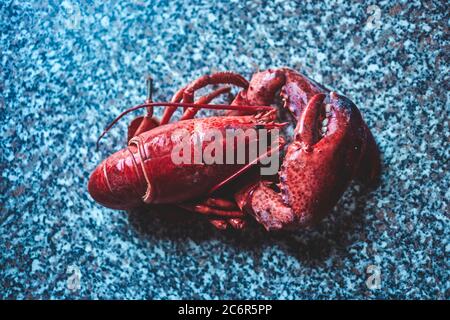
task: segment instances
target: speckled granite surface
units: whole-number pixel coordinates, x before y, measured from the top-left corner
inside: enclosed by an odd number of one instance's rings
[[[449,132],[448,3],[408,1],[397,4],[387,1],[375,1],[372,8],[362,1],[321,4],[309,1],[296,5],[287,1],[195,1],[109,2],[93,1],[80,5],[73,1],[66,0],[61,4],[51,1],[0,1],[0,126],[1,130],[0,235],[0,298],[121,298],[130,299],[210,298],[304,299],[322,298],[449,298],[448,256],[449,252]],[[85,190],[89,173],[101,159],[124,143],[126,120],[112,131],[99,153],[95,152],[94,141],[107,123],[122,110],[144,100],[143,78],[150,73],[156,78],[156,100],[167,100],[180,85],[198,76],[215,70],[234,70],[248,77],[257,69],[286,65],[303,71],[324,84],[348,95],[357,103],[374,134],[383,154],[383,173],[381,187],[366,193],[354,183],[330,216],[315,229],[284,235],[269,235],[255,227],[244,233],[218,233],[202,220],[189,216],[179,222],[150,213],[130,213],[106,209],[92,201]],[[366,285],[370,264],[381,270],[381,288],[370,290]]]

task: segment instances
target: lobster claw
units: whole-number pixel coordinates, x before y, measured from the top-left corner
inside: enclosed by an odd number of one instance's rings
[[[299,222],[307,222],[319,220],[333,208],[356,173],[365,148],[365,125],[357,108],[348,98],[332,92],[327,96],[320,94],[314,96],[306,108],[296,129],[295,142],[290,145],[280,173],[281,189],[284,201],[293,209]]]
[[[288,229],[308,225],[319,220],[333,208],[357,172],[366,148],[367,134],[366,126],[356,106],[346,97],[331,92],[330,94],[317,94],[311,98],[303,112],[295,130],[294,141],[288,146],[285,157],[279,173],[279,192],[265,182],[258,183],[246,191],[247,196],[244,207],[268,230]]]

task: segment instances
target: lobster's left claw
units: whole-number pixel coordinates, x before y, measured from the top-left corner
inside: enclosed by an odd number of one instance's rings
[[[329,95],[317,94],[311,99],[303,112],[295,130],[295,139],[289,146],[279,174],[280,182],[279,186],[280,192],[277,192],[266,183],[260,183],[246,191],[245,208],[268,230],[275,230],[307,225],[320,219],[333,208],[359,169],[361,161],[368,147],[368,130],[356,106],[346,97],[331,92]]]

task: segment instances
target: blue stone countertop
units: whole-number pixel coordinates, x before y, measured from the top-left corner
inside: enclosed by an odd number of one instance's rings
[[[0,298],[5,299],[294,299],[391,298],[449,299],[449,141],[449,70],[448,3],[436,1],[376,1],[369,5],[364,1],[300,2],[280,1],[82,1],[0,1],[0,138]],[[129,212],[110,210],[94,202],[86,191],[89,174],[102,159],[124,146],[128,117],[109,133],[99,152],[95,152],[95,141],[106,125],[123,110],[145,100],[145,77],[150,73],[155,79],[155,101],[167,101],[178,88],[201,75],[221,70],[234,70],[248,78],[257,70],[287,65],[350,97],[359,107],[381,150],[383,169],[380,187],[370,191],[353,182],[330,216],[314,228],[283,234],[268,234],[255,224],[244,232],[217,232],[201,217],[176,212],[162,216],[150,211]]]

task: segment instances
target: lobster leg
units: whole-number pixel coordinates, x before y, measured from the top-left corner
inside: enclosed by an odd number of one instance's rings
[[[207,216],[215,216],[223,218],[239,218],[244,216],[244,214],[237,207],[237,210],[230,210],[217,208],[202,204],[180,204],[179,206],[190,211],[196,212]]]
[[[127,141],[129,141],[135,136],[152,129],[160,125],[160,123],[157,118],[153,117],[151,113],[148,112],[148,114],[144,116],[137,117],[129,124],[128,129]],[[219,95],[230,92],[231,87],[224,87],[218,89],[207,95],[200,98],[195,102],[198,104],[206,104],[210,102]],[[189,109],[185,112],[180,120],[184,120],[188,119],[193,118],[200,109],[194,108],[187,108]],[[179,101],[172,101],[175,102],[181,102]]]
[[[182,102],[180,101],[191,103],[194,99],[195,90],[196,91],[208,85],[226,84],[230,84],[235,85],[241,87],[245,89],[248,87],[248,81],[240,75],[236,73],[230,72],[218,72],[213,74],[203,76],[195,80],[185,87],[177,92],[172,99],[172,102]],[[166,109],[163,115],[161,120],[161,124],[165,124],[169,122],[171,117],[175,111],[177,107],[171,107]]]
[[[220,230],[225,230],[230,226],[234,228],[234,229],[241,230],[245,228],[247,223],[245,220],[238,218],[235,218],[227,220],[211,219],[209,221],[214,227]]]
[[[175,111],[176,111],[177,107],[168,107],[164,112],[160,122],[162,124],[167,124],[170,120],[171,117]],[[183,98],[183,94],[186,87],[183,87],[175,93],[171,100],[171,102],[176,103],[181,102]]]
[[[231,89],[230,87],[223,87],[214,91],[209,94],[202,97],[197,100],[196,103],[202,104],[206,104],[211,102],[214,99],[220,95],[225,93],[229,93]],[[193,118],[199,110],[200,109],[191,108],[187,108],[187,109],[182,116],[180,120],[184,120]]]
[[[247,221],[243,219],[239,218],[235,218],[227,220],[228,224],[232,226],[234,229],[241,230],[245,228],[247,224]]]
[[[186,88],[183,93],[183,102],[193,102],[194,98],[195,91],[196,91],[208,85],[225,84],[232,84],[244,88],[244,89],[248,87],[248,81],[240,75],[236,73],[230,72],[219,72],[209,75],[205,75],[190,83]]]
[[[228,225],[232,226],[235,229],[242,229],[245,227],[246,223],[244,219],[244,213],[239,209],[235,203],[224,199],[216,198],[209,198],[204,201],[194,204],[180,204],[179,206],[189,211],[199,213],[208,217],[208,220],[212,225],[218,229],[222,230],[227,229]],[[210,216],[214,218],[209,217]]]
[[[221,230],[223,230],[227,229],[228,225],[228,224],[225,220],[215,219],[210,219],[208,220],[216,229]]]
[[[235,203],[231,201],[224,199],[220,198],[216,198],[210,197],[211,198],[207,198],[203,203],[204,204],[212,207],[219,208],[226,210],[229,210],[238,209]]]

